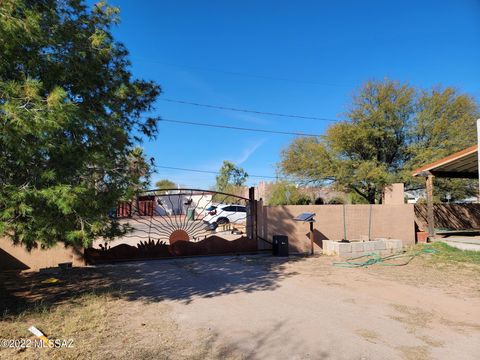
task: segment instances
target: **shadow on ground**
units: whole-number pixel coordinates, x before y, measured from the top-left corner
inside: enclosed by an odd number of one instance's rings
[[[285,270],[285,262],[302,261],[303,258],[275,258],[267,256],[243,256],[227,257],[223,256],[168,260],[157,260],[107,265],[89,268],[75,268],[67,271],[50,274],[38,273],[0,273],[0,316],[15,315],[36,305],[50,307],[64,302],[73,301],[81,294],[94,293],[109,293],[113,296],[129,300],[140,300],[148,302],[156,302],[169,299],[188,303],[195,297],[214,297],[233,293],[272,290],[278,287],[281,280],[297,274]],[[57,283],[47,283],[50,278],[58,279]]]
[[[279,357],[279,348],[281,348],[281,358],[286,358],[287,353],[289,358],[325,360],[331,358],[330,353],[323,350],[316,350],[310,349],[307,354],[302,338],[297,336],[292,335],[292,328],[285,320],[274,322],[267,330],[257,331],[249,333],[246,337],[228,341],[225,337],[216,332],[211,333],[205,340],[195,346],[196,354],[191,358],[198,359],[271,359]],[[153,355],[152,358],[157,358]]]

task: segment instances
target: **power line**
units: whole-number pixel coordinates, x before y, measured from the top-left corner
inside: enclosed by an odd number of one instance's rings
[[[265,75],[231,71],[213,68],[205,67],[194,66],[181,64],[175,64],[167,62],[146,59],[137,57],[136,59],[140,61],[152,63],[160,64],[173,67],[190,69],[206,71],[215,72],[230,75],[247,77],[263,79],[270,80],[285,81],[289,82],[302,83],[314,85],[328,86],[337,87],[351,87],[350,85],[344,84],[340,84],[321,82],[299,79],[288,78],[282,77],[278,77]]]
[[[220,172],[202,170],[185,168],[174,167],[166,166],[161,166],[157,165],[154,167],[158,168],[174,170],[178,170],[185,171],[201,173],[205,173],[218,175],[219,173]],[[257,178],[263,178],[276,179],[279,178],[274,176],[254,175],[250,175],[249,173],[248,177]]]
[[[278,134],[287,135],[292,135],[310,137],[317,137],[322,136],[319,134],[312,134],[296,132],[277,131],[273,130],[260,129],[239,127],[224,125],[220,125],[208,123],[187,121],[183,121],[170,119],[161,118],[157,121],[181,124],[199,126],[228,129],[244,131],[257,132]]]
[[[160,98],[160,100],[173,103],[185,104],[216,109],[235,111],[239,112],[259,114],[264,115],[294,118],[313,120],[322,121],[327,121],[334,122],[338,121],[337,119],[325,118],[309,116],[296,115],[268,112],[254,110],[235,108],[230,107],[213,105],[180,100],[165,98]]]

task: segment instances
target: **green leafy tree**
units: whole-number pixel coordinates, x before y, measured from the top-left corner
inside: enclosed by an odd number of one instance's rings
[[[274,183],[270,189],[268,196],[268,205],[303,205],[310,204],[311,200],[308,196],[300,191],[294,184],[284,181],[281,181]]]
[[[165,194],[169,191],[165,191],[165,189],[175,189],[177,188],[177,184],[170,180],[166,179],[160,179],[162,180],[158,180],[155,184],[155,188],[160,190],[156,191],[157,194]]]
[[[420,188],[424,186],[424,178],[412,178],[410,170],[444,157],[473,145],[477,143],[475,119],[480,117],[478,105],[472,97],[466,94],[460,94],[455,89],[448,87],[444,89],[438,87],[430,90],[424,90],[419,93],[416,108],[416,113],[408,132],[409,141],[407,149],[408,153],[405,169],[404,180],[411,188]],[[434,187],[435,191],[434,198],[438,201],[446,201],[447,193],[451,197],[450,201],[461,200],[467,197],[476,196],[478,192],[478,181],[465,179],[444,179],[436,178]]]
[[[233,188],[237,188],[245,185],[248,175],[243,168],[237,166],[229,161],[225,160],[222,165],[219,171],[219,174],[216,178],[216,190],[223,192],[230,192]]]
[[[245,184],[249,175],[242,168],[237,166],[231,162],[225,160],[222,165],[219,171],[219,174],[216,178],[216,183],[214,189],[217,191],[235,195],[235,196],[228,196],[217,194],[213,195],[213,201],[221,203],[236,203],[240,200],[236,196],[248,196],[245,192]]]
[[[155,183],[155,187],[158,189],[173,189],[177,188],[177,183],[176,185],[173,181],[166,179],[162,179],[160,180],[159,180]]]
[[[127,198],[141,187],[149,173],[149,163],[136,145],[142,138],[155,136],[157,118],[142,117],[143,112],[152,110],[152,105],[160,92],[160,87],[153,82],[133,78],[126,48],[112,38],[111,27],[118,23],[118,9],[99,3],[90,9],[80,0],[55,1],[51,0],[4,0],[0,6],[0,155],[0,233],[11,237],[13,241],[31,247],[38,245],[49,246],[59,241],[86,246],[99,236],[112,237],[122,232],[122,228],[106,214],[122,198]]]
[[[346,116],[351,120],[337,123],[329,127],[325,135],[319,138],[297,138],[282,154],[281,168],[285,173],[292,175],[305,182],[332,183],[339,189],[348,193],[354,192],[369,203],[380,202],[384,185],[403,180],[410,185],[416,181],[411,177],[411,169],[461,149],[475,142],[475,119],[478,115],[478,104],[469,96],[456,93],[453,89],[422,91],[416,92],[409,86],[394,81],[386,80],[379,82],[367,82],[353,98],[353,103]],[[475,191],[475,182],[462,180],[438,180],[439,192],[444,194],[448,191],[453,198],[460,199]]]
[[[147,161],[144,153],[142,148],[138,147],[134,147],[130,152],[128,156],[128,166],[127,173],[130,177],[130,183],[131,185],[129,191],[130,193],[134,192],[137,193],[142,190],[146,190],[150,184],[151,170],[153,163],[153,159],[150,159],[150,162]]]
[[[342,199],[343,203],[342,201],[341,203],[360,204],[368,204],[368,202],[365,198],[360,196],[358,193],[354,192],[351,192],[347,194],[347,199],[344,199],[340,197],[337,197],[337,199]],[[340,202],[337,201],[337,203],[340,203]]]
[[[328,204],[335,205],[345,204],[347,203],[345,199],[344,198],[339,196],[336,196],[332,198],[328,201]]]
[[[383,187],[398,177],[398,172],[402,168],[405,151],[406,125],[413,112],[413,90],[406,85],[391,81],[367,82],[354,97],[352,106],[347,115],[350,121],[342,121],[331,126],[322,138],[297,138],[282,154],[281,166],[284,172],[295,176],[304,181],[323,182],[333,182],[337,188],[346,192],[353,191],[372,204],[380,198]]]

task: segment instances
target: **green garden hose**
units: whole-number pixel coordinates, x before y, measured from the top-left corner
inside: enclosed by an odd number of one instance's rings
[[[418,251],[413,252],[401,251],[403,252],[382,257],[375,253],[371,253],[354,258],[350,258],[343,262],[336,262],[332,264],[337,267],[350,268],[367,267],[371,265],[378,264],[382,266],[402,266],[406,265],[411,261],[417,256],[423,253],[437,253],[438,250],[430,248],[425,248]],[[406,258],[407,260],[401,263],[389,263],[389,261],[396,260],[402,258]],[[363,259],[366,258],[366,261],[358,261],[359,259]]]

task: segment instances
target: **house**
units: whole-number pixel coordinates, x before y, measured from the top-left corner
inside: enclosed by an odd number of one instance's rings
[[[116,215],[121,218],[130,216],[137,214],[141,216],[165,216],[186,215],[188,210],[193,209],[196,214],[201,214],[208,206],[212,205],[213,198],[211,193],[199,191],[180,189],[182,190],[171,190],[163,192],[147,192],[138,196],[137,201],[121,202],[117,207]]]

